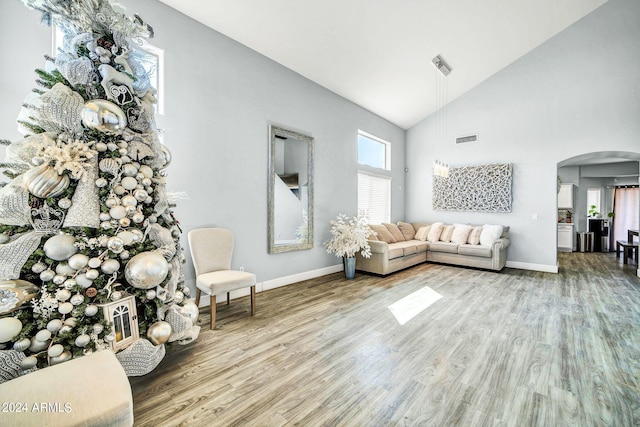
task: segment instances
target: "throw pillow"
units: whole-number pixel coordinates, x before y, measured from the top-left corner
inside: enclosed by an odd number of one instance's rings
[[[397,242],[398,241],[405,241],[405,237],[396,224],[385,223],[381,224],[384,225],[388,230]]]
[[[377,234],[378,239],[387,243],[394,243],[398,242],[396,240],[391,234],[385,226],[380,224],[381,225],[370,225],[370,226]]]
[[[467,243],[472,245],[476,245],[480,244],[480,237],[482,230],[482,226],[481,226],[472,227],[467,240]]]
[[[485,224],[482,228],[482,231],[480,235],[480,245],[485,246],[490,246],[501,236],[503,228],[501,225],[489,225]]]
[[[374,230],[370,227],[373,232],[373,233],[368,235],[367,239],[373,241],[377,241],[379,240],[376,234],[375,235],[375,230]]]
[[[424,226],[419,228],[417,232],[416,231],[415,239],[422,241],[426,241],[430,230],[431,226]]]
[[[455,224],[453,233],[451,237],[451,242],[458,244],[465,244],[472,229],[471,225],[459,224]]]
[[[445,227],[444,225],[442,232],[440,236],[440,241],[446,242],[450,242],[454,230],[454,226],[452,225],[446,225]]]
[[[398,222],[398,227],[407,241],[414,239],[416,233],[414,228],[412,224],[404,222]]]
[[[430,242],[438,242],[443,229],[444,225],[442,222],[437,222],[432,224],[428,234],[427,240]]]

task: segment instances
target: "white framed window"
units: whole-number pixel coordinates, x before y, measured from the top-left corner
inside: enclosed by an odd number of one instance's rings
[[[358,145],[358,213],[366,215],[370,224],[389,223],[391,216],[391,163],[390,159],[391,143],[359,130],[357,139]]]
[[[390,152],[390,143],[365,132],[361,131],[358,131],[358,164],[389,171],[391,169]]]
[[[366,215],[370,224],[390,223],[391,192],[391,178],[385,176],[381,176],[358,171],[358,213]]]
[[[598,217],[601,212],[601,188],[587,188],[587,217]]]

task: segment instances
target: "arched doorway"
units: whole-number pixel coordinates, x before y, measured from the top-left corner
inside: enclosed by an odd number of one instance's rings
[[[602,151],[583,154],[558,162],[557,167],[559,182],[566,184],[573,184],[573,205],[570,213],[574,234],[588,230],[588,215],[608,219],[608,214],[614,210],[613,202],[615,189],[624,186],[638,186],[640,182],[640,153],[634,152],[608,151]],[[634,213],[638,220],[635,224],[640,223],[640,201]],[[563,210],[558,208],[559,222],[562,220]],[[640,278],[640,266],[636,271]],[[607,242],[611,243],[611,237]],[[592,209],[595,203],[596,208]]]

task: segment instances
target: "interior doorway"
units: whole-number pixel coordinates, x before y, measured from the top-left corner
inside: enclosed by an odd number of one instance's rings
[[[616,240],[627,240],[627,232],[631,229],[637,229],[640,222],[640,198],[624,198],[624,215],[620,215],[616,222],[616,189],[635,188],[637,192],[640,181],[640,153],[607,151],[587,153],[564,160],[558,163],[557,169],[559,185],[572,184],[573,196],[571,209],[561,210],[558,204],[558,215],[559,223],[568,214],[571,219],[573,230],[573,251],[593,250],[593,245],[589,248],[584,248],[584,241],[578,241],[581,235],[587,240],[595,236],[589,235],[595,227],[600,230],[598,250],[616,251]],[[618,211],[622,213],[622,191],[618,191]],[[567,228],[566,224],[559,224],[559,230]],[[640,277],[640,268],[636,267],[638,276]]]

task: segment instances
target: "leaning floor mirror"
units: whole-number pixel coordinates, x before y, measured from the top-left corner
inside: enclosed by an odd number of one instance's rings
[[[314,139],[309,136],[272,125],[268,127],[270,136],[269,143],[268,224],[268,247],[269,253],[276,253],[307,249],[311,249],[313,245],[313,165]]]

